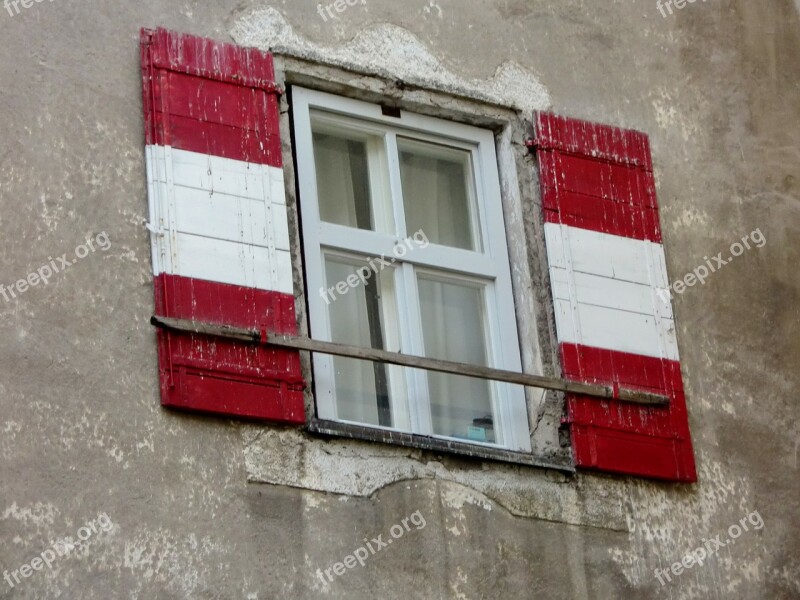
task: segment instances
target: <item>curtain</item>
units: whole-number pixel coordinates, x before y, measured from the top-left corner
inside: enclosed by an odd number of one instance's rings
[[[468,192],[466,167],[470,155],[465,151],[446,149],[430,144],[412,143],[399,141],[402,185],[407,227],[407,232],[411,234],[422,229],[432,243],[472,250],[478,249],[473,238],[471,212],[473,208]]]
[[[351,140],[322,133],[313,133],[319,206],[321,220],[336,224],[364,229],[371,229],[372,223],[370,203],[369,180],[366,144],[362,141]]]
[[[368,424],[390,426],[391,420],[385,364],[340,357],[333,357],[336,402],[339,419]],[[378,307],[376,275],[372,280],[373,286],[358,285],[348,289],[347,293],[337,296],[328,306],[330,317],[332,341],[356,346],[382,348],[382,326]],[[328,287],[340,281],[345,281],[349,275],[355,274],[357,267],[328,257],[326,261],[326,274]],[[375,310],[370,310],[371,305]]]
[[[484,329],[485,320],[482,289],[419,276],[418,281],[425,350],[428,357],[487,366],[487,356]],[[430,395],[433,430],[435,434],[495,443],[490,385],[488,381],[446,374],[428,372],[428,382]]]

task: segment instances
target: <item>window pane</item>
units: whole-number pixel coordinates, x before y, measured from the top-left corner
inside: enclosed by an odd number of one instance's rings
[[[470,152],[440,145],[398,138],[404,206],[408,232],[423,230],[432,243],[477,251],[481,250],[480,235],[473,191],[473,176]]]
[[[314,132],[313,137],[320,215],[322,221],[363,229],[373,229],[366,142],[325,133]]]
[[[421,275],[418,279],[425,351],[427,357],[486,366],[487,360],[483,290],[477,287],[445,281],[440,281]],[[428,372],[432,422],[434,434],[485,442],[496,443],[490,383],[485,380],[432,372]]]
[[[380,274],[371,272],[365,284],[360,280],[353,286],[347,283],[348,277],[352,283],[357,277],[357,270],[365,264],[339,257],[327,256],[325,262],[327,284],[329,288],[345,281],[346,292],[342,293],[332,290],[326,298],[330,317],[331,338],[334,342],[370,348],[386,349],[388,343],[395,344],[394,340],[387,339],[385,323],[387,319],[392,322],[396,319],[395,314],[392,270]],[[390,386],[390,369],[383,363],[359,360],[341,357],[333,357],[335,394],[339,419],[362,423],[389,427],[393,425]]]

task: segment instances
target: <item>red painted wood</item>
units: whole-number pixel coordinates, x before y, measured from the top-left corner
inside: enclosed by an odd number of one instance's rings
[[[595,196],[589,196],[567,191],[558,192],[552,188],[542,188],[542,199],[545,221],[552,222],[623,237],[662,243],[661,229],[657,210],[625,203],[617,202]]]
[[[537,143],[543,208],[546,221],[616,235],[658,243],[662,242],[653,174],[642,165],[648,163],[641,152],[649,152],[645,136],[636,132],[606,132],[614,128],[595,126],[593,136],[588,135],[589,124],[560,117],[555,118],[539,115],[538,120]],[[631,148],[623,144],[630,137],[636,142]],[[557,127],[567,127],[567,132],[559,134]],[[580,144],[587,144],[582,150]]]
[[[255,420],[262,420],[292,424],[303,424],[305,420],[303,410],[303,394],[301,386],[291,385],[275,380],[266,380],[238,377],[231,375],[222,376],[216,371],[211,372],[180,368],[174,375],[171,386],[166,386],[167,379],[162,376],[162,405],[175,409]]]
[[[195,77],[179,73],[166,72],[167,80],[168,107],[170,114],[205,122],[214,123],[278,135],[278,121],[273,117],[278,107],[276,95],[259,89],[243,87],[238,85]]]
[[[147,46],[153,68],[179,72],[214,80],[225,81],[248,87],[257,87],[269,91],[276,91],[274,67],[271,54],[258,50],[159,28],[155,30],[141,29],[142,46]]]
[[[299,424],[305,423],[303,391],[304,386],[298,352],[279,348],[270,348],[194,334],[159,331],[159,354],[163,405],[198,411]],[[155,279],[156,311],[159,316],[196,320],[293,334],[297,332],[293,296],[279,293],[170,275],[162,274]]]
[[[160,311],[159,316],[183,319],[192,319],[244,328],[258,328],[264,324],[277,333],[296,335],[297,331],[294,297],[289,294],[178,276],[162,273],[156,277],[156,306]]]
[[[280,167],[282,163],[279,132],[279,106],[271,55],[258,51],[171,32],[160,29],[156,31],[142,30],[142,58],[146,140],[148,144],[168,145],[176,148],[255,163]]]
[[[652,172],[652,163],[648,136],[641,132],[593,123],[586,121],[564,117],[545,112],[538,112],[534,114],[535,144],[539,149],[552,150],[583,156],[593,157],[598,160],[637,167]]]
[[[256,131],[230,127],[210,122],[203,122],[182,117],[169,117],[169,124],[165,126],[163,113],[155,113],[156,134],[154,143],[180,149],[232,159],[278,167],[283,166],[280,148],[280,138],[276,135],[265,135]]]
[[[694,482],[697,478],[679,362],[572,344],[561,344],[561,354],[565,378],[576,381],[597,383],[647,391],[667,395],[671,402],[669,408],[641,407],[633,404],[614,401],[603,401],[575,395],[568,395],[568,413],[566,421],[570,424],[574,456],[578,467],[675,481]]]

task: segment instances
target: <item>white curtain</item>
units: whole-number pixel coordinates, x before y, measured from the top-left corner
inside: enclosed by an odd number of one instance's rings
[[[453,159],[434,156],[442,154],[442,149],[431,144],[407,143],[399,142],[401,158],[401,174],[407,229],[409,235],[422,229],[432,243],[471,250],[475,249],[471,224],[471,201],[468,195],[466,183],[466,167],[469,156],[465,151],[449,150],[445,154],[452,154]]]
[[[487,361],[482,290],[474,287],[420,277],[418,282],[425,349],[427,357],[487,366]],[[429,372],[428,377],[433,429],[435,434],[491,442],[495,442],[490,385],[486,380]]]
[[[335,388],[338,415],[340,419],[368,424],[379,425],[379,418],[374,365],[370,362],[340,357],[333,357]],[[358,285],[343,295],[337,295],[328,308],[330,317],[332,341],[340,343],[368,348],[372,346],[369,320],[367,316],[367,287]],[[327,258],[326,263],[327,286],[331,286],[355,273],[357,267]]]
[[[317,182],[320,217],[323,221],[358,228],[357,203],[364,201],[356,188],[363,189],[364,181],[354,181],[353,173],[363,168],[365,177],[366,149],[363,143],[353,142],[346,139],[325,134],[314,133],[314,154],[316,165]]]

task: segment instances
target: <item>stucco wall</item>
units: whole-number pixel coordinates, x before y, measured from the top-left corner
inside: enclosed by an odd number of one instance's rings
[[[0,283],[8,285],[102,233],[110,240],[50,280],[7,301],[0,295],[0,569],[12,572],[101,515],[86,543],[12,586],[0,580],[2,598],[483,598],[800,598],[800,478],[798,473],[800,322],[797,231],[800,226],[800,17],[792,0],[695,2],[663,18],[654,0],[585,1],[367,0],[324,22],[314,2],[118,3],[53,0],[0,17]],[[673,300],[700,482],[691,486],[491,464],[364,443],[309,441],[292,430],[170,413],[159,407],[155,336],[148,321],[153,309],[138,44],[140,26],[161,26],[224,40],[330,55],[351,66],[383,65],[387,74],[431,74],[452,86],[525,112],[543,106],[560,113],[645,131],[651,136],[669,273],[676,280],[759,227],[767,240]],[[755,510],[764,522],[662,587],[653,574],[736,525]],[[425,521],[330,584],[316,575],[418,511]],[[384,40],[396,40],[394,57]]]

